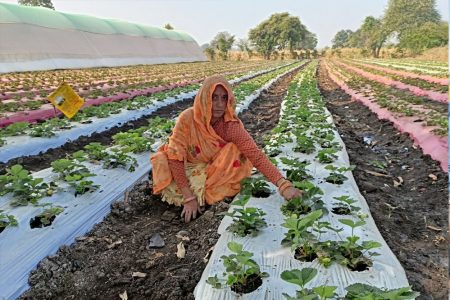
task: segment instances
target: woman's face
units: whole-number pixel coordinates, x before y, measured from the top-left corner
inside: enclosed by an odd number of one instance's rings
[[[227,91],[223,86],[219,85],[217,85],[212,95],[212,117],[215,118],[219,118],[223,117],[224,114],[227,106],[228,99],[228,95]]]

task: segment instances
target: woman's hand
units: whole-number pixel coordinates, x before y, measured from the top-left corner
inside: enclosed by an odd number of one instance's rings
[[[288,201],[294,199],[292,198],[300,197],[303,193],[303,191],[294,187],[288,187],[282,192],[282,196]]]
[[[198,204],[197,199],[196,197],[195,199],[188,202],[184,204],[183,211],[182,209],[181,218],[184,215],[185,222],[187,223],[191,221],[191,219],[195,219],[197,216],[197,212],[200,214],[203,212]]]

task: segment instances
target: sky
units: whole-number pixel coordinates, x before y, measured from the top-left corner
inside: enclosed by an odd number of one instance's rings
[[[286,12],[299,17],[302,24],[306,25],[308,30],[316,34],[318,38],[318,49],[331,45],[331,41],[336,33],[342,29],[356,30],[367,15],[378,17],[382,15],[389,0],[51,0],[57,11],[85,14],[100,17],[118,19],[159,27],[169,22],[175,29],[183,30],[188,33],[196,40],[199,45],[210,42],[218,32],[227,31],[238,39],[247,37],[249,30],[268,18],[274,13]],[[436,0],[437,8],[443,19],[449,21],[449,5],[448,0]],[[17,0],[0,0],[0,2],[17,3]]]

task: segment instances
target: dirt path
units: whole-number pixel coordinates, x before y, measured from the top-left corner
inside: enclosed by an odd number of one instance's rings
[[[126,291],[129,299],[193,299],[193,291],[206,265],[205,257],[218,238],[217,229],[222,217],[218,214],[228,209],[228,204],[223,202],[216,206],[209,207],[196,221],[185,224],[180,219],[181,208],[170,206],[160,201],[159,197],[151,195],[145,183],[136,186],[130,194],[128,203],[120,202],[114,203],[112,211],[102,223],[96,225],[93,230],[71,247],[62,247],[56,254],[41,261],[37,270],[33,271],[28,280],[32,286],[20,299],[118,299],[119,295]],[[262,136],[278,123],[280,104],[294,73],[282,78],[258,99],[251,104],[249,110],[240,116],[251,135],[261,144]],[[160,234],[165,243],[164,247],[157,249],[149,249],[149,240],[152,234]],[[183,241],[187,256],[183,259],[176,258],[177,244],[182,240],[176,235],[189,237],[189,241]],[[133,276],[133,272],[145,273],[145,277]]]
[[[448,264],[447,247],[448,217],[447,213],[448,201],[448,174],[439,169],[439,164],[413,146],[412,141],[404,134],[400,134],[388,121],[381,121],[362,104],[355,102],[327,77],[325,69],[322,65],[318,72],[320,89],[345,144],[350,158],[350,163],[357,166],[353,174],[361,192],[365,197],[370,207],[371,213],[382,235],[405,269],[408,279],[414,290],[421,292],[419,299],[448,299],[447,274]]]

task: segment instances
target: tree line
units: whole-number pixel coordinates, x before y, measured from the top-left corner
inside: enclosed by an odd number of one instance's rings
[[[262,55],[264,59],[269,59],[274,55],[278,55],[278,53],[287,51],[294,57],[296,57],[296,51],[303,50],[308,53],[312,52],[316,53],[315,48],[317,44],[317,38],[315,34],[309,31],[305,25],[301,23],[299,18],[286,13],[278,13],[272,14],[269,18],[250,30],[247,38],[236,40],[234,35],[227,32],[219,32],[210,43],[202,46],[206,55],[212,60],[219,58],[227,60],[229,52],[234,44],[242,52],[246,52],[250,58],[256,53]]]
[[[430,48],[444,46],[448,44],[448,22],[442,21],[439,13],[436,8],[436,0],[389,0],[387,7],[384,13],[381,17],[376,18],[372,16],[367,16],[356,31],[348,30],[341,30],[337,32],[332,41],[332,49],[347,48],[360,48],[363,54],[370,54],[374,57],[379,57],[381,48],[385,46],[395,46],[398,52],[402,53],[405,49],[409,50],[414,54],[419,54],[425,50]]]

